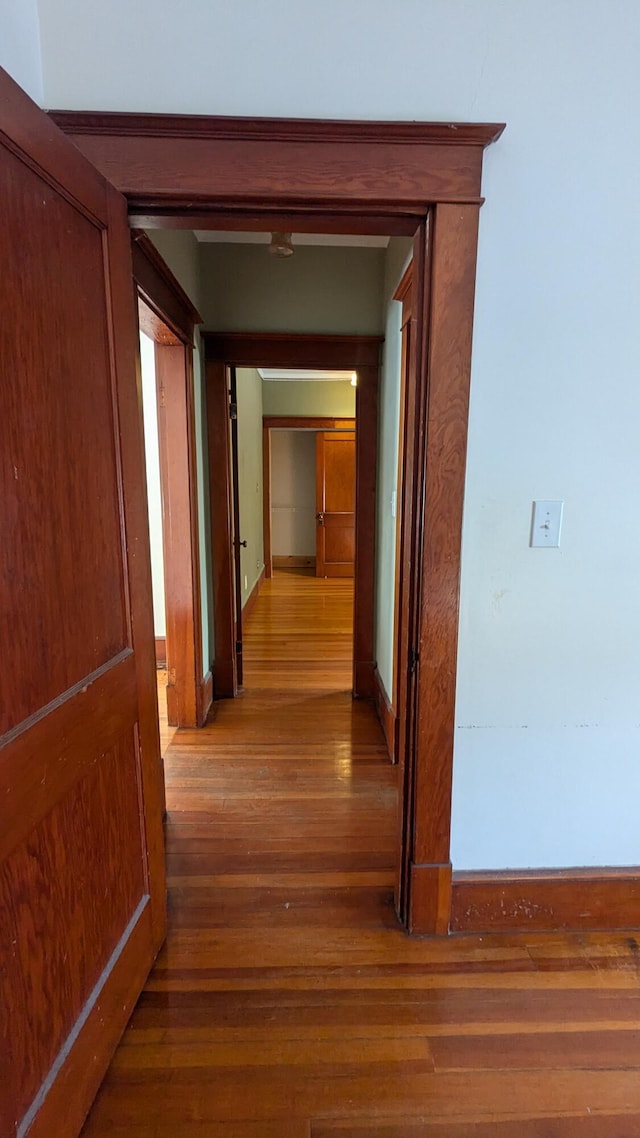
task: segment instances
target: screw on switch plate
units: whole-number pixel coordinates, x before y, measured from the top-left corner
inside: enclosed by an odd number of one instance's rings
[[[563,513],[563,501],[539,500],[533,502],[532,519],[530,541],[530,546],[540,548],[557,548],[560,544],[560,536]]]

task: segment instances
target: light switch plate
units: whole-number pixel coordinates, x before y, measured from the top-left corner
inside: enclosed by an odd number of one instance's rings
[[[530,546],[536,548],[559,548],[563,511],[563,501],[549,500],[538,500],[533,502],[532,519],[530,541]]]

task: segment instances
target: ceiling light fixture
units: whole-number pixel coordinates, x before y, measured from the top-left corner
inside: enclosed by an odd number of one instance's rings
[[[295,251],[291,239],[293,234],[282,232],[273,232],[271,235],[271,242],[269,246],[269,253],[280,258],[286,258],[292,256]]]

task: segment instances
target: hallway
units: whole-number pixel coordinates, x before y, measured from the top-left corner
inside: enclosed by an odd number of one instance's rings
[[[535,1138],[632,1138],[640,1133],[638,1070],[640,1066],[640,984],[630,938],[622,935],[457,937],[446,940],[411,940],[398,928],[392,902],[395,831],[395,778],[373,710],[349,697],[352,582],[319,580],[288,572],[267,581],[246,626],[245,691],[237,700],[217,703],[207,729],[177,732],[167,754],[169,933],[83,1132],[83,1138]]]

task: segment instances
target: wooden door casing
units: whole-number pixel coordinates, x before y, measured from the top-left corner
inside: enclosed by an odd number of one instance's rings
[[[356,508],[355,497],[356,477],[355,432],[318,432],[316,439],[316,577],[354,577]]]
[[[429,389],[419,420],[412,412],[404,433],[416,455],[412,430],[423,431],[430,440],[428,458],[417,471],[419,498],[425,501],[425,543],[414,546],[404,518],[402,525],[402,579],[399,612],[411,615],[412,651],[428,662],[418,681],[423,729],[410,738],[404,725],[409,710],[401,702],[407,690],[400,676],[398,684],[399,753],[408,744],[417,793],[403,798],[404,832],[414,834],[413,856],[407,864],[406,894],[414,893],[415,903],[401,905],[404,923],[417,933],[446,932],[451,890],[448,838],[450,821],[461,534],[473,315],[473,290],[484,149],[501,136],[505,124],[475,123],[339,122],[57,111],[54,117],[81,150],[128,196],[131,216],[147,226],[224,229],[293,230],[304,232],[420,235],[429,219],[434,260],[416,291],[421,303],[414,320],[426,347],[419,353],[422,375]],[[351,360],[360,377],[356,394],[358,471],[354,628],[354,693],[375,696],[372,625],[374,560],[364,539],[375,530],[375,467],[364,461],[369,427],[376,421],[376,368]],[[242,356],[233,362],[258,367],[267,361],[251,350],[261,337],[242,336]],[[220,334],[212,362],[229,361],[227,347],[235,336]]]
[[[137,329],[126,204],[7,75],[0,71],[0,180],[4,214],[1,235],[4,392],[0,431],[2,531],[11,536],[0,549],[0,630],[10,656],[3,667],[0,733],[0,1070],[2,1134],[71,1136],[77,1134],[165,933],[165,880],[162,820],[164,797],[159,748],[140,394],[136,383]]]

